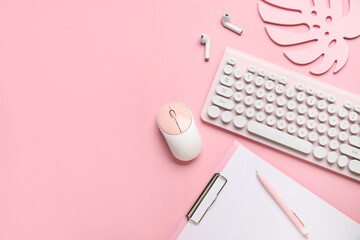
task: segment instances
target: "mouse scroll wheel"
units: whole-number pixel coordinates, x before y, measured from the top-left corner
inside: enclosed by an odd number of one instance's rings
[[[172,118],[176,118],[176,114],[174,110],[170,110],[169,113]]]

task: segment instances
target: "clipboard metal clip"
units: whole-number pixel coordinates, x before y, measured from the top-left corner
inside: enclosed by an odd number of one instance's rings
[[[206,186],[194,204],[189,211],[186,216],[190,222],[194,223],[196,225],[200,223],[204,216],[208,211],[215,201],[227,182],[227,179],[219,173],[215,173]]]

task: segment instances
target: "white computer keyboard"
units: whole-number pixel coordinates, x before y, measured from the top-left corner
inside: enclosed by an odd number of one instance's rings
[[[359,117],[360,111],[360,97],[356,95],[299,74],[228,47],[225,52],[215,76],[201,113],[202,120],[235,133],[262,143],[354,179],[360,181],[360,121]]]

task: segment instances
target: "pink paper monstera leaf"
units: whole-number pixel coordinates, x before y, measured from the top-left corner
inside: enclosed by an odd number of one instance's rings
[[[345,64],[349,55],[349,49],[345,40],[355,38],[360,35],[360,0],[349,0],[349,11],[344,17],[343,12],[343,0],[263,0],[258,3],[259,12],[264,22],[273,24],[266,26],[267,33],[273,41],[280,45],[286,46],[304,43],[314,41],[308,48],[297,50],[293,50],[285,51],[284,54],[292,61],[298,64],[309,64],[323,55],[322,61],[314,68],[310,72],[314,74],[322,74],[326,72],[335,64],[334,73],[338,72]],[[290,31],[279,25],[291,26],[304,25],[308,26],[309,30],[305,32],[294,31]]]

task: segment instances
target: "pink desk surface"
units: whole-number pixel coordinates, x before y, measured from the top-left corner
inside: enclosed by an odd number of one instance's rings
[[[360,184],[205,124],[200,119],[200,111],[226,46],[230,46],[307,75],[309,67],[293,65],[282,54],[282,49],[269,39],[257,11],[257,1],[210,0],[204,1],[124,1],[102,0],[48,1],[42,0],[26,1],[0,1],[0,239],[54,240],[67,239],[167,239],[179,221],[186,213],[216,165],[235,139],[356,221],[360,223]],[[194,161],[185,165],[174,159],[156,125],[156,115],[161,106],[171,101],[185,102],[192,110],[203,141],[202,154]],[[359,68],[360,56],[360,38],[348,42],[350,50],[349,62],[336,76],[328,73],[317,79],[360,94]],[[225,12],[230,12],[232,23],[244,28],[242,37],[222,27],[220,17]],[[198,40],[203,31],[211,38],[211,58],[209,62],[203,62],[204,48]]]

